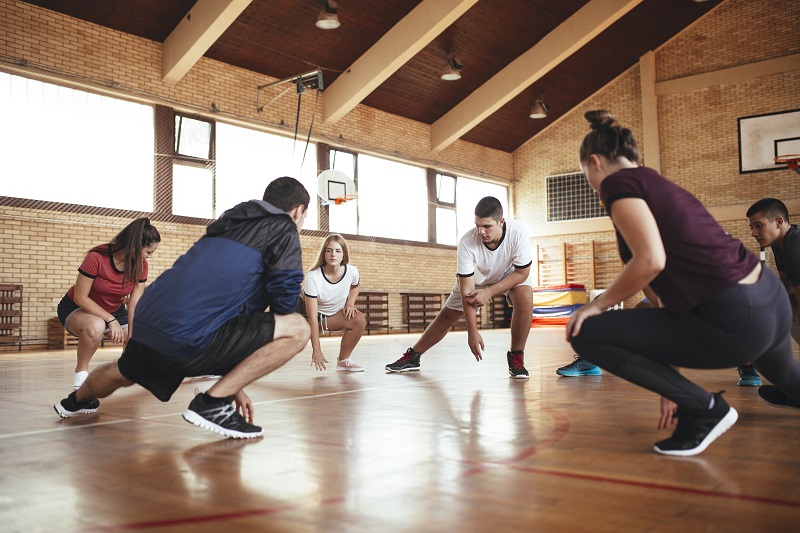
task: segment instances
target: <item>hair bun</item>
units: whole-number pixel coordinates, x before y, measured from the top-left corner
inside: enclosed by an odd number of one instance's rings
[[[610,127],[618,125],[617,121],[611,113],[605,110],[591,110],[584,113],[585,119],[589,122],[591,129],[597,129],[603,127]]]

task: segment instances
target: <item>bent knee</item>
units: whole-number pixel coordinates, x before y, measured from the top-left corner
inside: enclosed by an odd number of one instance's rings
[[[88,339],[96,341],[99,345],[103,337],[105,330],[105,324],[100,320],[95,321],[93,320],[85,324],[75,332],[75,335],[80,338]]]
[[[298,313],[293,313],[288,315],[275,315],[275,329],[273,337],[277,339],[281,337],[292,337],[301,342],[307,342],[310,337],[310,329],[307,319]]]
[[[353,321],[354,329],[362,331],[366,329],[367,321],[366,316],[362,313],[358,313],[360,314],[355,315],[352,321]]]
[[[532,287],[527,285],[518,285],[509,290],[509,297],[515,309],[527,309],[529,306],[532,310]]]

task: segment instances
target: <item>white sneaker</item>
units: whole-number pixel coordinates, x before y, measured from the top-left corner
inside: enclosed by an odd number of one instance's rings
[[[349,358],[344,360],[338,360],[336,369],[339,371],[362,372],[364,371],[364,368],[358,365]]]
[[[74,390],[78,390],[82,385],[88,377],[89,373],[88,371],[80,371],[75,373],[73,384]]]

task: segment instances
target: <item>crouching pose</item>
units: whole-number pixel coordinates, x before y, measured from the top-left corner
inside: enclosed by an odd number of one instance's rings
[[[366,329],[366,317],[354,306],[360,290],[360,279],[358,269],[350,263],[349,252],[346,240],[341,235],[331,234],[324,241],[317,261],[307,276],[304,293],[307,318],[310,327],[312,350],[312,365],[319,370],[324,370],[328,362],[323,353],[320,342],[320,333],[324,331],[344,331],[340,346],[336,369],[342,371],[360,372],[365,370],[349,357]]]
[[[231,438],[248,438],[262,436],[262,428],[252,424],[254,417],[253,404],[244,390],[245,386],[280,367],[305,347],[309,338],[308,326],[301,315],[294,313],[303,277],[299,232],[302,227],[310,198],[302,183],[284,176],[268,184],[262,201],[254,200],[243,203],[227,211],[207,228],[207,232],[144,292],[137,307],[137,326],[119,360],[93,370],[81,387],[53,407],[63,417],[95,412],[99,407],[98,398],[107,397],[116,390],[136,383],[147,389],[161,401],[168,401],[185,377],[208,375],[223,376],[207,392],[198,394],[183,415],[188,422]]]
[[[690,381],[672,366],[702,369],[734,368],[749,361],[787,397],[800,405],[800,365],[793,358],[790,340],[791,311],[788,297],[781,283],[741,242],[729,236],[695,197],[650,169],[639,165],[639,151],[630,130],[622,127],[606,111],[590,111],[585,114],[592,128],[580,147],[580,164],[589,183],[600,195],[616,228],[620,255],[625,267],[605,292],[573,314],[567,326],[567,338],[581,358],[662,396],[659,428],[667,428],[676,415],[678,426],[671,437],[655,444],[657,453],[685,456],[698,454],[736,422],[738,414],[722,397],[722,392],[712,394]],[[659,298],[662,308],[607,312],[603,311],[642,290],[652,300]]]

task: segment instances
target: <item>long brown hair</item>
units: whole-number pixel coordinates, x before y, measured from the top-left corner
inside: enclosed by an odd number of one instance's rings
[[[129,282],[138,283],[143,273],[144,265],[143,248],[162,242],[157,228],[151,224],[149,218],[143,217],[133,221],[122,230],[108,243],[109,251],[112,256],[118,252],[124,250],[124,264],[123,285]]]
[[[332,241],[336,241],[341,245],[343,252],[343,256],[341,264],[345,265],[349,263],[349,253],[347,243],[343,236],[339,234],[331,234],[326,238],[321,247],[319,255],[314,265],[310,270],[315,270],[321,268],[325,263],[325,251],[326,249]]]
[[[636,142],[630,130],[621,126],[610,112],[603,110],[592,110],[585,113],[585,117],[590,125],[591,131],[584,139],[580,148],[580,162],[587,162],[592,154],[602,155],[612,161],[623,156],[633,163],[640,164],[640,153]]]

